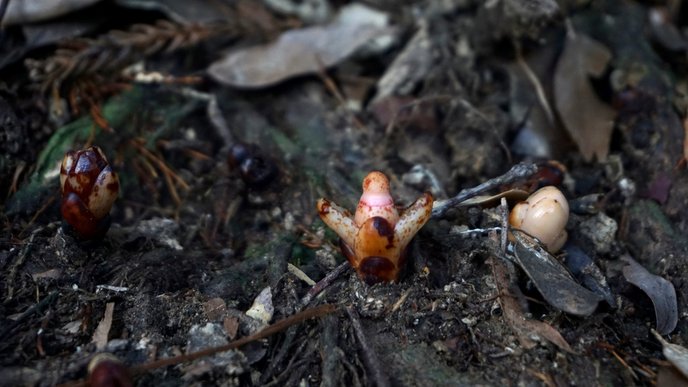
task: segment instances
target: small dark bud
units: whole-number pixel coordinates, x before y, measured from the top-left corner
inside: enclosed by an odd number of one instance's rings
[[[127,369],[116,356],[108,353],[100,353],[93,357],[88,366],[88,384],[92,387],[129,387],[133,386],[132,379]]]
[[[241,178],[250,188],[259,189],[264,188],[274,180],[278,174],[278,169],[273,161],[263,155],[257,146],[250,144],[236,143],[230,150],[228,158],[228,163],[232,169],[237,170]]]

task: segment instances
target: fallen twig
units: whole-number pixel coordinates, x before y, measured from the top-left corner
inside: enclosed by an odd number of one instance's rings
[[[500,249],[502,254],[506,253],[507,247],[508,234],[509,226],[509,211],[506,199],[507,198],[501,197],[500,210],[501,222],[502,228],[500,234],[501,238],[500,239]]]
[[[341,264],[334,269],[330,272],[323,278],[314,285],[302,299],[300,304],[302,309],[306,307],[312,300],[316,296],[332,283],[336,279],[347,270],[350,266],[347,260]]]
[[[29,241],[23,246],[21,251],[18,256],[14,261],[9,267],[8,273],[5,278],[6,288],[6,296],[4,301],[6,302],[10,300],[14,297],[14,283],[17,271],[24,263],[29,252],[33,246],[36,235],[42,231],[44,227],[39,227],[32,231]],[[2,337],[1,333],[0,337]]]
[[[316,296],[328,286],[350,266],[348,262],[344,262],[337,267],[316,283],[302,299],[297,311],[303,310],[313,299]],[[286,331],[283,341],[277,353],[271,361],[262,376],[260,383],[265,384],[270,377],[272,377],[274,370],[283,360],[287,355],[291,355],[289,349],[296,336],[296,329],[292,328]]]
[[[0,340],[2,339],[19,325],[20,325],[23,320],[34,313],[41,311],[45,307],[53,303],[57,298],[60,292],[54,291],[52,293],[36,304],[32,306],[19,316],[16,320],[11,322],[7,327],[0,332]]]
[[[129,368],[129,373],[134,376],[159,368],[178,364],[191,361],[240,347],[244,345],[270,336],[292,326],[300,323],[311,318],[324,316],[337,310],[337,306],[332,304],[323,304],[300,312],[276,322],[262,330],[252,335],[244,337],[221,346],[209,348],[195,352],[158,360]],[[83,379],[59,385],[62,387],[67,387],[86,386],[86,380]]]
[[[222,352],[237,348],[244,345],[270,336],[292,326],[311,318],[323,316],[331,313],[337,310],[336,306],[332,304],[323,304],[300,312],[276,322],[262,330],[252,335],[241,338],[222,346],[206,349],[188,354],[184,354],[170,358],[162,359],[131,368],[130,370],[134,376],[153,369],[195,360],[204,357],[210,356]]]
[[[476,196],[484,192],[515,181],[526,178],[534,174],[538,171],[537,165],[532,163],[520,163],[515,165],[503,175],[493,178],[475,187],[463,190],[456,196],[448,199],[435,201],[432,212],[432,218],[438,218],[443,216],[448,210],[466,200]]]

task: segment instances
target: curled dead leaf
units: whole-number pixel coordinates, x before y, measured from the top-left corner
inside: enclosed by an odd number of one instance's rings
[[[519,303],[518,299],[510,294],[504,294],[499,300],[504,312],[504,317],[517,335],[522,346],[527,349],[533,348],[536,344],[534,340],[543,338],[565,351],[571,353],[575,353],[568,343],[561,335],[558,330],[546,323],[541,321],[528,319]],[[509,271],[503,262],[499,259],[491,258],[494,277],[499,288],[504,292],[509,292],[510,287],[509,275]]]
[[[344,8],[331,24],[287,31],[280,36],[277,41],[264,45],[240,49],[213,63],[208,69],[209,75],[219,82],[229,86],[245,88],[259,88],[269,86],[295,76],[316,73],[345,59],[372,40],[387,35],[392,35],[396,29],[387,25],[385,15],[366,7],[366,11],[360,11],[362,6],[357,5]],[[348,16],[356,11],[356,17]]]
[[[661,277],[651,273],[627,254],[620,258],[627,264],[623,269],[623,274],[627,281],[641,289],[651,300],[654,306],[656,318],[656,330],[661,334],[668,334],[675,329],[678,321],[678,309],[675,289],[672,283]]]
[[[569,31],[566,38],[564,50],[557,63],[554,76],[554,99],[556,111],[569,134],[578,146],[581,153],[586,160],[591,161],[595,156],[599,162],[605,160],[608,154],[616,112],[599,98],[592,87],[589,77],[598,77],[602,75],[612,56],[608,48],[596,41],[582,34]]]

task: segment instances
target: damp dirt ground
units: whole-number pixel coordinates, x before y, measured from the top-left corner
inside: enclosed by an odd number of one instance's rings
[[[658,322],[652,298],[625,278],[622,257],[628,256],[676,288],[678,324],[665,338],[678,345],[688,345],[687,296],[688,173],[683,158],[686,75],[686,5],[681,2],[572,1],[554,2],[504,1],[406,2],[372,1],[365,4],[386,12],[400,29],[397,44],[372,58],[349,58],[319,74],[301,75],[269,87],[246,90],[220,85],[203,72],[223,48],[212,42],[148,60],[159,69],[198,76],[201,82],[183,86],[128,84],[99,101],[112,131],[78,120],[94,136],[66,138],[59,129],[71,124],[50,120],[50,98],[38,91],[21,62],[3,67],[0,94],[3,139],[0,250],[0,385],[56,385],[85,379],[87,363],[97,351],[109,351],[131,367],[239,339],[295,314],[329,303],[336,308],[229,352],[138,373],[134,385],[277,385],[281,386],[432,385],[648,385],[686,382],[662,355],[662,346],[651,332]],[[319,218],[315,202],[323,196],[352,211],[357,206],[362,178],[372,169],[387,173],[397,205],[405,207],[427,190],[440,200],[503,174],[518,162],[539,163],[554,159],[566,168],[560,187],[568,199],[595,198],[592,209],[573,212],[567,226],[569,238],[590,256],[606,280],[614,305],[602,300],[591,315],[582,317],[564,313],[546,302],[526,274],[501,254],[496,234],[465,231],[500,227],[499,209],[462,206],[428,222],[409,245],[404,271],[396,283],[368,286],[348,267],[305,304],[312,286],[345,262],[337,237]],[[102,145],[121,182],[121,193],[111,212],[111,227],[103,240],[83,241],[61,220],[59,180],[55,173],[33,184],[43,150],[69,140],[76,149],[88,144]],[[602,105],[614,113],[612,131],[601,136],[566,128],[567,112],[555,103],[552,77],[567,45],[566,31],[571,27],[608,48],[612,58],[598,75],[589,77],[574,104],[595,94],[596,108],[578,114],[602,117]],[[428,32],[427,69],[373,108],[376,83],[421,28]],[[265,288],[273,310],[264,324],[245,314]],[[650,20],[655,11],[677,11],[666,23],[680,33],[671,41]],[[167,15],[146,14],[118,23],[117,28]],[[490,195],[516,187],[533,189],[532,179],[489,191]],[[29,52],[33,58],[51,56],[51,47]],[[558,333],[565,345],[548,340],[545,331]],[[516,317],[543,323],[525,326],[514,322]],[[247,154],[236,155],[237,144],[245,144]]]

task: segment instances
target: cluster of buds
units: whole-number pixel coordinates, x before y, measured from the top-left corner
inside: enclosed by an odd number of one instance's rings
[[[407,245],[415,235],[430,218],[433,204],[432,196],[426,193],[405,209],[398,210],[390,193],[389,179],[382,173],[374,170],[366,176],[362,185],[363,192],[354,215],[325,198],[318,200],[317,208],[323,221],[341,237],[341,249],[361,278],[368,283],[396,281],[405,261]],[[62,162],[60,180],[62,194],[61,213],[66,222],[84,239],[101,238],[110,226],[109,212],[119,193],[119,179],[109,164],[102,150],[95,145],[87,149],[67,152]],[[513,209],[509,219],[512,226],[526,232],[540,240],[551,253],[558,251],[564,244],[567,238],[565,227],[568,220],[569,208],[565,197],[555,186],[546,186],[533,193],[526,201],[518,204]],[[235,150],[237,165],[241,167],[249,157],[245,147]],[[275,171],[270,171],[261,177],[272,176]]]
[[[397,280],[405,262],[407,246],[411,240],[432,215],[433,199],[427,192],[407,208],[401,210],[396,207],[390,194],[389,181],[383,173],[374,171],[366,176],[363,182],[363,193],[354,214],[330,201],[323,198],[316,203],[321,219],[340,236],[340,249],[362,280],[369,284],[380,282],[393,282]],[[569,213],[568,202],[560,190],[553,186],[546,186],[536,191],[525,201],[517,204],[511,212],[509,221],[512,227],[517,228],[535,237],[552,253],[556,252],[565,244],[567,237],[566,226]]]

